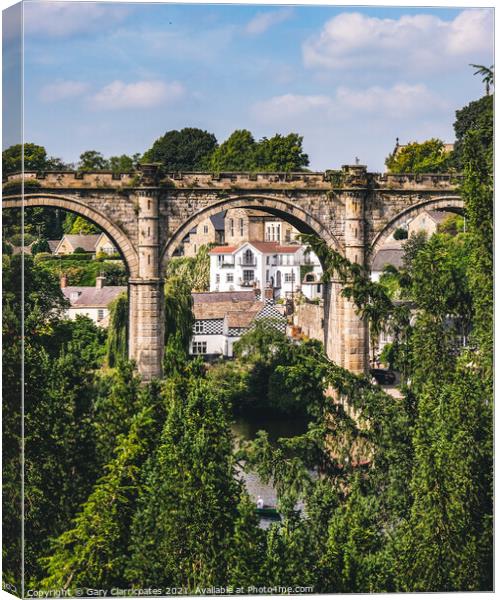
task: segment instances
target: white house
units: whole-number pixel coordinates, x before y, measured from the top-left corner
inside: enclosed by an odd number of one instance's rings
[[[282,245],[276,242],[262,242],[252,241],[243,243],[237,246],[220,246],[213,248],[210,252],[210,291],[242,291],[250,289],[264,290],[268,288],[273,290],[274,298],[283,298],[301,290],[302,282],[301,267],[312,267],[312,270],[321,273],[320,263],[316,256],[303,245]]]
[[[286,329],[286,319],[272,299],[257,299],[255,291],[215,292],[193,293],[193,309],[195,320],[189,354],[210,357],[222,356],[231,358],[234,354],[233,346],[243,334],[251,328],[257,320],[268,318],[272,320],[272,326],[285,333]]]
[[[70,301],[70,306],[66,311],[68,318],[73,320],[79,315],[87,316],[95,322],[98,326],[107,327],[109,320],[109,304],[119,295],[127,291],[127,286],[104,286],[105,277],[96,277],[96,286],[68,286],[66,276],[61,276],[61,289],[64,295]]]

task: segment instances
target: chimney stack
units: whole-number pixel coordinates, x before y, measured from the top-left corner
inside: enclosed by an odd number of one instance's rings
[[[101,289],[104,287],[105,281],[105,277],[101,275],[96,277],[96,289]]]
[[[67,276],[66,274],[62,274],[60,278],[60,285],[61,289],[66,288],[68,285]]]

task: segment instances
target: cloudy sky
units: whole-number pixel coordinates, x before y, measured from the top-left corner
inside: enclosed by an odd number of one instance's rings
[[[192,125],[213,132],[221,143],[236,128],[249,128],[257,138],[292,131],[301,133],[313,169],[337,168],[358,158],[372,170],[382,170],[385,156],[392,150],[397,135],[404,142],[435,137],[452,142],[455,110],[483,94],[483,85],[468,63],[491,65],[493,61],[493,11],[489,9],[462,9],[284,6],[118,4],[27,2],[25,6],[25,140],[44,145],[50,154],[75,162],[83,150],[96,149],[107,155],[143,152],[165,131]]]

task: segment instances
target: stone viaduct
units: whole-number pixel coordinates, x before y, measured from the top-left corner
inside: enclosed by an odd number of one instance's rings
[[[161,376],[164,345],[163,280],[166,264],[186,234],[202,219],[228,208],[252,208],[264,211],[288,221],[303,233],[314,233],[350,260],[370,268],[371,258],[393,230],[426,209],[460,211],[464,206],[458,191],[461,177],[443,174],[403,175],[369,173],[363,165],[345,166],[338,171],[287,173],[177,173],[160,177],[157,165],[143,165],[139,173],[114,174],[107,172],[84,173],[72,172],[25,173],[9,176],[9,181],[24,181],[24,194],[8,192],[9,185],[4,185],[3,208],[40,207],[56,207],[76,213],[95,223],[112,239],[123,257],[129,275],[129,357],[134,359],[144,379]],[[340,295],[340,283],[333,281],[325,286],[324,309],[325,347],[330,358],[346,368],[358,373],[366,371],[368,363],[368,336],[366,326],[358,316],[352,304]]]

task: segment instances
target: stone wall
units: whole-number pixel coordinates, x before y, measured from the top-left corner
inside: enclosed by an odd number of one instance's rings
[[[324,331],[324,311],[323,304],[315,304],[305,303],[296,305],[295,311],[293,317],[293,323],[295,326],[300,328],[300,332],[309,338],[318,340],[324,343],[325,332]]]

